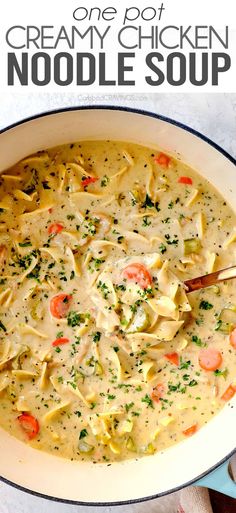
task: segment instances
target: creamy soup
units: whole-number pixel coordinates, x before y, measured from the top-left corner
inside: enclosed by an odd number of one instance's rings
[[[236,390],[236,293],[234,280],[186,295],[184,280],[235,264],[236,248],[236,217],[230,207],[208,181],[180,161],[159,151],[129,143],[109,141],[91,141],[60,146],[25,158],[1,175],[0,204],[0,425],[11,434],[35,448],[68,458],[106,462],[152,454],[195,434],[232,398]]]

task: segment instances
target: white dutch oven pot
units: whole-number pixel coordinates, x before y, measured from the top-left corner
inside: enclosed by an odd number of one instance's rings
[[[26,491],[53,499],[82,504],[95,505],[117,504],[142,501],[172,492],[179,488],[195,482],[201,478],[200,484],[219,489],[235,497],[235,484],[231,482],[226,473],[226,462],[235,450],[236,397],[231,402],[226,404],[222,411],[194,436],[164,451],[154,455],[111,465],[73,462],[35,450],[0,429],[0,475],[2,479]],[[200,134],[178,123],[154,114],[122,108],[102,107],[87,107],[59,111],[34,117],[3,130],[0,135],[0,170],[3,170],[25,156],[41,149],[79,140],[96,139],[111,139],[129,141],[152,147],[160,147],[187,163],[212,182],[234,209],[236,202],[236,162],[220,148]],[[202,479],[211,471],[215,471],[206,479]]]

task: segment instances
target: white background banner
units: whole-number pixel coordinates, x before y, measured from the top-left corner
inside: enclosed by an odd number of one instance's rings
[[[206,0],[130,0],[117,2],[116,0],[71,0],[64,2],[57,0],[43,0],[36,2],[29,0],[9,0],[2,5],[0,40],[0,91],[74,92],[90,94],[99,93],[141,93],[174,92],[236,92],[236,33],[235,0],[220,1]]]

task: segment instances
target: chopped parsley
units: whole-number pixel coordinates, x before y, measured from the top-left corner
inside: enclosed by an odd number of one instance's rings
[[[17,258],[17,263],[19,266],[20,267],[26,270],[28,269],[32,261],[32,257],[36,257],[36,252],[33,251],[33,252],[22,257],[18,259]]]
[[[162,255],[163,254],[167,251],[167,250],[166,246],[162,243],[161,243],[159,247],[159,249]]]
[[[68,326],[73,327],[78,326],[83,322],[83,318],[82,318],[81,314],[75,311],[70,311],[67,317],[67,322]]]
[[[92,334],[93,339],[93,343],[94,341],[95,343],[100,341],[101,336],[101,332],[98,331]]]
[[[175,385],[171,383],[173,382],[169,382],[168,385],[168,393],[174,392],[178,392],[183,394],[184,393],[186,392],[186,386],[182,386],[180,381]]]
[[[99,281],[97,287],[97,288],[101,290],[102,295],[104,299],[108,299],[108,295],[110,291],[109,290],[107,285],[100,280]]]
[[[165,234],[166,243],[169,245],[175,245],[173,246],[177,247],[179,242],[178,238],[173,238],[171,241],[170,234]],[[177,237],[175,234],[174,237]]]
[[[195,321],[198,326],[202,325],[204,321],[202,317],[200,317],[195,320]]]
[[[40,272],[41,269],[40,264],[37,264],[34,268],[27,276],[28,279],[34,279],[38,282],[39,282],[39,278]]]
[[[223,323],[224,322],[220,319],[218,319],[216,323],[215,330],[215,331],[219,331],[220,330]]]
[[[4,324],[3,324],[1,320],[0,321],[0,329],[4,331],[5,332],[7,332],[7,330]]]
[[[188,369],[191,364],[191,361],[190,360],[186,361],[183,361],[181,357],[180,362],[179,368],[180,370],[184,369]]]
[[[121,290],[122,291],[126,291],[126,286],[123,284],[118,284],[120,285],[115,285],[115,289],[116,291]]]
[[[95,270],[98,271],[100,270],[100,266],[106,261],[104,259],[96,258],[92,257],[89,263],[88,269],[92,274]]]
[[[24,241],[26,242],[19,243],[19,247],[28,247],[32,246],[32,243],[29,241]]]
[[[88,433],[85,427],[84,430],[83,428],[80,432],[79,439],[80,440],[84,438],[88,435]]]
[[[141,400],[142,402],[146,403],[148,407],[154,408],[152,399],[151,398],[147,393]]]
[[[121,383],[119,384],[118,385],[119,390],[120,389],[125,388],[123,389],[127,389],[133,386],[130,384]]]
[[[74,389],[78,388],[76,387],[76,383],[75,383],[71,381],[67,381],[67,385],[68,384]]]
[[[192,342],[196,344],[197,346],[201,347],[205,347],[206,345],[206,343],[201,340],[197,335],[193,335],[192,338]]]
[[[44,189],[46,190],[50,190],[51,188],[48,183],[47,181],[43,181],[42,184]]]
[[[146,194],[145,200],[142,205],[142,208],[156,208],[157,212],[161,211],[160,210],[159,206],[159,202],[153,203],[153,202],[149,196],[150,195]]]
[[[196,380],[192,379],[188,384],[188,386],[192,387],[197,385],[198,383]]]
[[[134,406],[134,402],[129,403],[125,404],[125,409],[127,413],[128,413],[133,406]]]
[[[214,375],[218,377],[223,376],[225,380],[228,374],[228,370],[227,368],[223,370],[216,369],[214,372]]]
[[[145,200],[142,205],[143,208],[153,208],[154,206],[154,204],[148,194],[146,194],[146,196]]]
[[[143,216],[143,221],[142,226],[146,227],[151,225],[151,222],[149,218],[147,217],[149,216],[145,216],[144,218]]]
[[[101,180],[101,187],[106,187],[108,184],[110,180],[108,176],[106,175],[105,174]]]
[[[203,300],[200,303],[199,308],[205,310],[209,310],[213,308],[213,305],[207,301]]]

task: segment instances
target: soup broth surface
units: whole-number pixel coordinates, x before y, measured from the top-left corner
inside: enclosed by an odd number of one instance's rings
[[[2,174],[0,180],[0,425],[14,436],[36,448],[71,459],[107,462],[152,454],[195,434],[223,407],[236,391],[236,294],[234,281],[226,281],[216,286],[187,295],[183,281],[235,264],[236,240],[236,217],[229,205],[208,181],[180,161],[159,151],[129,143],[110,141],[90,141],[70,144],[46,150],[25,158]]]

